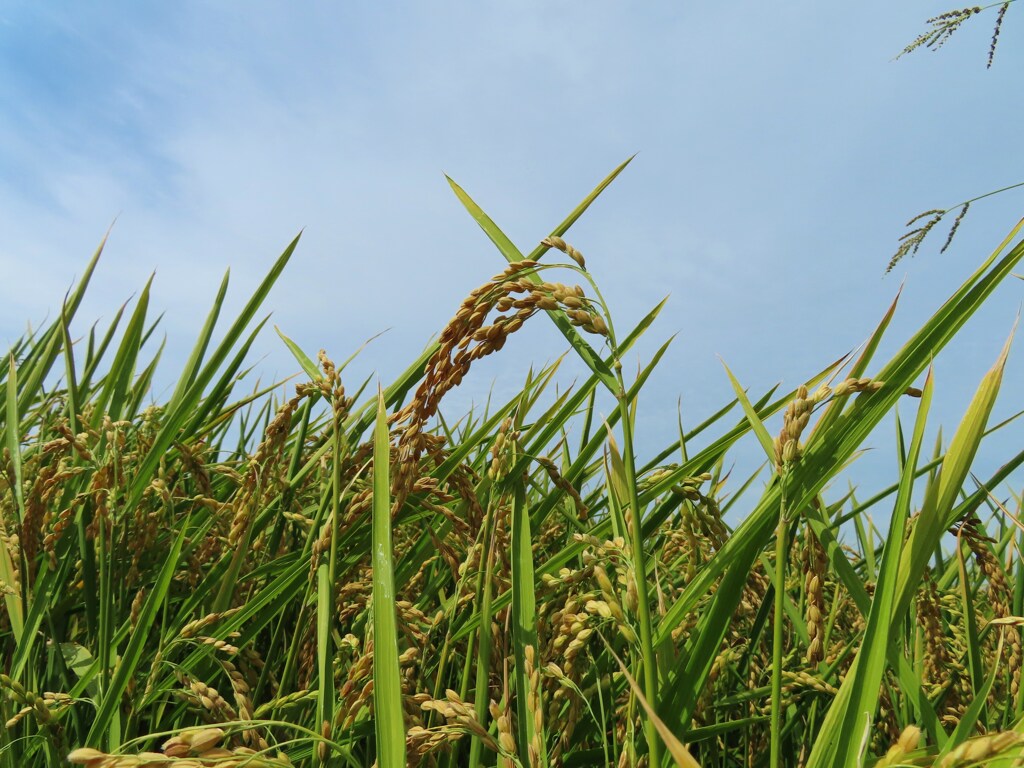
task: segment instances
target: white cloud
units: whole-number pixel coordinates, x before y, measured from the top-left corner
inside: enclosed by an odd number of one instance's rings
[[[791,384],[865,337],[895,289],[878,279],[903,220],[919,210],[985,190],[971,168],[991,170],[1006,160],[996,141],[977,142],[990,129],[975,117],[977,105],[996,104],[1008,126],[1021,109],[1005,100],[1007,77],[1019,69],[1021,51],[1006,45],[992,73],[982,72],[985,50],[962,47],[891,64],[891,55],[916,32],[929,10],[870,3],[855,16],[808,3],[785,7],[580,4],[536,2],[375,5],[177,4],[167,9],[95,7],[8,13],[4,35],[18,35],[26,55],[6,93],[19,107],[0,119],[0,158],[0,327],[9,339],[30,319],[53,311],[113,217],[120,216],[82,319],[108,315],[156,269],[153,307],[167,309],[168,371],[189,348],[225,269],[232,267],[231,313],[298,229],[307,228],[295,258],[268,303],[277,323],[311,352],[324,345],[339,359],[380,329],[393,328],[366,353],[366,367],[397,372],[449,318],[464,293],[502,267],[500,258],[451,196],[441,172],[457,179],[523,248],[529,248],[610,169],[637,149],[641,155],[573,231],[624,326],[672,292],[651,342],[681,330],[650,398],[671,411],[680,390],[698,412],[719,405],[724,391],[715,353],[722,353],[755,388],[784,377]],[[504,382],[563,349],[552,328],[506,353],[494,369]],[[262,347],[270,372],[295,368],[271,336]],[[964,255],[998,238],[964,231]],[[912,266],[918,281],[940,279],[924,257]],[[954,95],[939,92],[936,83],[953,73],[963,88]],[[940,301],[922,285],[914,309]],[[941,156],[935,148],[966,145],[972,153]],[[956,99],[938,123],[934,101]]]

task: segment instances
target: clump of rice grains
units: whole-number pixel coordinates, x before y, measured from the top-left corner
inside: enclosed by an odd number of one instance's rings
[[[784,422],[783,427],[774,442],[775,463],[776,471],[781,474],[786,466],[799,460],[802,454],[799,438],[809,422],[810,416],[816,401],[808,398],[807,386],[801,385],[797,390],[795,399],[790,403],[784,415]]]
[[[807,663],[813,667],[824,659],[824,619],[825,607],[823,583],[827,573],[827,557],[826,552],[808,523],[806,527],[802,557],[803,563],[807,604],[806,609],[806,621],[808,637],[808,646],[805,656]]]
[[[576,487],[563,476],[554,461],[544,456],[539,456],[534,459],[545,471],[556,488],[570,497],[575,505],[578,520],[583,521],[589,518],[589,509]]]
[[[1009,619],[1012,615],[1013,592],[1006,576],[1005,566],[992,551],[992,539],[984,534],[977,516],[972,515],[965,519],[956,531],[972,553],[979,572],[989,583],[987,598],[995,619]],[[989,698],[993,705],[1002,700],[1016,702],[1019,695],[1022,659],[1024,655],[1019,626],[1012,624],[1005,627],[1007,648],[1004,652],[1009,685],[1006,691],[1001,684],[994,686]],[[987,638],[990,654],[994,656],[998,639],[995,633],[988,633]]]
[[[60,750],[63,745],[63,731],[58,718],[74,703],[66,694],[46,692],[41,696],[26,688],[22,684],[5,674],[0,673],[0,692],[6,690],[8,696],[21,708],[3,724],[6,731],[10,731],[24,718],[31,714],[40,731]]]
[[[541,680],[540,671],[537,665],[536,649],[532,644],[524,647],[524,668],[525,676],[528,681],[527,699],[528,703],[527,709],[533,720],[533,736],[528,746],[528,756],[530,768],[537,768],[543,763],[544,749],[543,735],[544,731],[544,713],[541,695]]]
[[[427,362],[424,377],[412,400],[391,418],[399,431],[397,465],[393,483],[394,511],[400,508],[411,491],[417,477],[420,459],[426,454],[440,450],[443,439],[425,433],[426,423],[434,416],[443,397],[460,384],[474,362],[502,349],[508,338],[539,310],[564,312],[572,324],[590,333],[608,335],[608,328],[602,317],[591,309],[582,287],[536,281],[537,260],[525,259],[510,264],[504,271],[470,292],[440,335],[437,349]],[[558,238],[571,257],[581,264],[582,256]],[[493,311],[501,314],[491,322],[486,322]]]
[[[985,735],[968,740],[951,751],[941,760],[936,763],[936,768],[954,768],[955,766],[986,765],[996,758],[1002,756],[1007,758],[1020,757],[1020,749],[1024,736],[1013,731],[1007,731]]]
[[[227,540],[229,550],[248,544],[251,524],[257,510],[264,507],[280,489],[284,483],[284,453],[291,427],[292,417],[303,399],[311,395],[311,387],[299,386],[296,395],[282,404],[265,429],[264,435],[254,454],[250,458],[241,491],[234,497],[232,518]]]
[[[501,748],[499,744],[489,732],[479,721],[476,716],[473,704],[462,700],[458,693],[451,689],[446,689],[445,699],[424,699],[420,705],[422,710],[426,712],[435,711],[447,721],[447,730],[453,735],[468,734],[481,740],[486,748],[494,752],[500,752]]]
[[[519,435],[510,431],[513,424],[513,418],[510,416],[505,418],[499,429],[490,451],[491,460],[488,469],[488,476],[493,482],[502,479],[507,473],[510,468],[513,455],[512,449]]]
[[[582,269],[586,269],[585,259],[581,253],[562,238],[558,236],[553,235],[546,238],[541,241],[542,245],[555,248],[569,255],[577,264]]]
[[[922,585],[917,598],[917,621],[922,630],[924,646],[924,662],[922,670],[922,681],[928,691],[941,687],[946,681],[950,662],[945,631],[942,623],[941,608],[935,583],[931,577],[930,570],[926,569]]]
[[[917,749],[920,742],[921,733],[920,729],[915,726],[908,726],[900,735],[897,742],[889,749],[883,758],[876,763],[876,768],[893,768],[903,762],[903,758],[909,753]]]
[[[273,756],[245,747],[237,747],[230,750],[221,746],[226,734],[221,728],[204,728],[183,731],[165,742],[161,752],[142,752],[135,755],[114,755],[90,748],[78,748],[68,755],[68,762],[90,768],[156,768],[160,766],[178,766],[192,768],[218,767],[227,768],[244,765],[250,768],[290,768],[294,765],[284,753],[278,752]]]
[[[489,710],[491,717],[497,728],[497,739],[500,750],[498,761],[498,768],[512,768],[514,764],[510,758],[517,757],[515,740],[512,734],[510,718],[506,710],[498,702],[491,700]]]
[[[776,471],[781,474],[787,465],[799,461],[802,456],[803,448],[799,440],[809,423],[811,414],[816,406],[830,398],[837,399],[856,393],[875,393],[884,386],[884,382],[866,377],[848,377],[833,388],[824,383],[813,394],[809,394],[807,387],[802,384],[797,390],[784,415],[783,428],[774,441],[774,455]],[[908,390],[906,394],[920,396],[920,390]]]

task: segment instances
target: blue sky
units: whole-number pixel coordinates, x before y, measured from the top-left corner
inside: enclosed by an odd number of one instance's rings
[[[522,2],[272,3],[7,2],[0,10],[0,265],[0,328],[6,341],[53,312],[114,217],[116,224],[81,319],[107,317],[156,270],[153,305],[166,313],[165,384],[186,354],[225,269],[232,268],[231,306],[238,307],[285,244],[304,227],[299,251],[268,302],[276,323],[311,353],[322,347],[342,360],[373,334],[391,329],[364,352],[353,373],[395,374],[442,328],[464,294],[504,264],[452,195],[442,174],[456,179],[525,251],[534,246],[610,169],[635,152],[638,158],[566,237],[583,251],[623,327],[669,293],[671,300],[639,353],[649,355],[668,335],[679,334],[641,402],[641,433],[654,449],[673,437],[677,398],[690,425],[724,403],[729,388],[717,356],[757,392],[780,380],[792,387],[865,339],[905,279],[904,297],[885,352],[890,353],[933,312],[1024,212],[1024,192],[1010,192],[974,206],[949,252],[938,255],[945,229],[886,279],[882,274],[906,219],[1024,179],[1013,137],[1022,120],[1018,73],[1024,70],[1024,30],[1011,6],[993,69],[984,69],[994,12],[971,21],[941,50],[891,60],[947,4],[930,2],[830,4]],[[953,426],[1015,322],[1022,284],[1008,283],[937,363],[937,421]],[[531,363],[541,364],[564,352],[564,340],[538,319],[452,396],[452,413],[494,389],[511,394]],[[272,332],[257,345],[265,378],[292,373],[295,365]],[[1023,367],[1013,356],[998,416],[1012,413]],[[988,466],[1020,445],[1021,430],[1013,428],[986,454]],[[894,460],[883,446],[864,466],[890,472]],[[580,370],[567,364],[564,383]]]

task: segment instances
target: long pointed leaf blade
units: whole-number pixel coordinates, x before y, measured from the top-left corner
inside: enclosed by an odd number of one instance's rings
[[[379,390],[377,400],[377,420],[374,432],[372,526],[373,618],[374,640],[373,677],[374,716],[378,761],[380,766],[402,766],[406,764],[404,722],[399,664],[391,529],[392,525],[389,470],[390,450],[388,426],[383,392]]]
[[[588,367],[595,372],[611,392],[617,391],[617,382],[612,372],[599,355],[568,320],[562,311],[554,310],[546,310],[549,316]],[[491,219],[458,184],[448,178],[450,185],[458,198],[507,260],[511,263],[523,260],[523,255]],[[538,284],[542,282],[536,274],[529,274],[524,278]]]
[[[860,760],[859,747],[863,734],[860,726],[869,726],[878,703],[878,693],[886,667],[886,654],[889,644],[899,565],[903,550],[904,537],[903,533],[911,508],[914,479],[924,437],[925,425],[933,394],[933,378],[930,370],[923,388],[913,435],[901,476],[899,490],[882,555],[882,561],[863,640],[857,657],[841,687],[840,692],[830,707],[808,760],[808,768],[824,765],[823,754],[831,753],[833,765],[856,766]],[[835,737],[834,745],[827,744]]]

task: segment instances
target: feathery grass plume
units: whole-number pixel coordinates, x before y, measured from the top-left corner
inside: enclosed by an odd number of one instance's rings
[[[897,59],[923,46],[937,51],[960,27],[968,19],[982,12],[983,8],[979,6],[974,6],[946,12],[926,20],[931,28],[920,35],[912,42],[896,57]]]
[[[982,7],[976,6],[949,11],[927,20],[931,28],[920,35],[898,55],[897,59],[921,47],[926,47],[936,51],[957,31],[964,22],[983,11],[999,6],[987,58],[987,68],[991,68],[1006,12],[1014,0],[1007,0]]]
[[[915,255],[924,239],[935,225],[947,214],[949,210],[932,209],[917,215],[907,222],[905,226],[909,227],[926,217],[931,216],[929,220],[920,226],[906,233],[899,238],[900,244],[897,250],[888,263],[886,270],[887,275],[906,255]]]
[[[969,209],[972,202],[1021,185],[1013,185],[1000,190],[989,193],[944,210],[936,209],[924,212],[907,222],[908,227],[925,217],[932,216],[929,220],[919,227],[906,233],[899,238],[901,243],[887,266],[886,274],[892,271],[896,264],[906,256],[916,254],[925,238],[930,232],[946,215],[954,210],[959,209],[958,213],[939,252],[944,253],[951,245],[954,237]]]
[[[970,206],[970,200],[961,206],[952,226],[943,245],[940,249],[940,254],[945,252],[949,248],[958,229]]]
[[[993,62],[996,49],[1003,22],[1007,11],[1010,5],[1015,0],[1007,0],[1007,2],[1002,3],[998,12],[995,24],[988,54],[987,68],[991,68]]]

